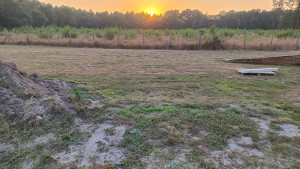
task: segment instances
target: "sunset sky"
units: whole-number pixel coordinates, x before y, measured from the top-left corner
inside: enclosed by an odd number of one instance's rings
[[[198,9],[205,13],[216,14],[222,11],[236,10],[237,11],[243,10],[258,9],[263,9],[270,10],[272,7],[272,0],[40,0],[44,2],[59,6],[64,5],[87,10],[93,10],[94,12],[107,11],[112,12],[117,11],[124,12],[131,11],[139,13],[140,12],[146,12],[153,11],[157,14],[163,13],[168,10],[177,9],[181,11],[188,8],[191,9]]]

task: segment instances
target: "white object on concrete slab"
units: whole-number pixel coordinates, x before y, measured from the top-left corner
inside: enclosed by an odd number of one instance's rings
[[[263,69],[250,69],[238,70],[238,73],[246,74],[249,73],[258,73],[271,72],[275,72],[279,71],[279,68],[265,68]]]

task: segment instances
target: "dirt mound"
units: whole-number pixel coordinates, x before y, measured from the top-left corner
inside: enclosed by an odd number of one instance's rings
[[[45,116],[48,112],[56,110],[71,111],[75,108],[70,97],[68,96],[67,92],[69,88],[67,84],[56,80],[41,80],[36,73],[28,77],[23,73],[18,70],[15,64],[11,63],[6,63],[0,62],[0,114],[19,119],[27,118],[33,115]]]
[[[4,114],[8,116],[20,118],[24,117],[23,116],[23,115],[19,113],[23,111],[24,100],[21,99],[16,96],[13,92],[9,90],[4,88],[0,88],[0,114]]]
[[[281,65],[300,65],[300,55],[295,55],[297,56],[290,56],[272,57],[263,58],[251,59],[235,59],[231,62],[236,63],[241,63],[258,64],[264,64]]]

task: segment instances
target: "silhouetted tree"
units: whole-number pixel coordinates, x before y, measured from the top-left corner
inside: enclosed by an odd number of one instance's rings
[[[300,28],[300,0],[273,0],[274,7],[272,11],[258,10],[258,9],[247,11],[237,11],[221,12],[217,15],[207,15],[198,10],[187,9],[180,12],[176,10],[167,11],[164,15],[157,15],[151,16],[146,13],[138,13],[128,12],[124,14],[119,12],[108,13],[107,11],[94,13],[93,11],[87,11],[66,6],[54,7],[50,4],[41,3],[37,0],[0,0],[0,28],[10,28],[24,26],[26,25],[36,27],[51,25],[62,27],[69,26],[76,27],[99,28],[115,27],[124,28],[159,29],[179,29],[190,28],[195,29],[204,28],[208,28],[215,25],[221,28],[229,28],[234,29],[238,28],[243,29],[275,29]]]

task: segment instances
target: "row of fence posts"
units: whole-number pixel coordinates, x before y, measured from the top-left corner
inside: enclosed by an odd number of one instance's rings
[[[274,34],[271,34],[270,47],[270,51],[271,49],[272,51],[273,45]],[[243,49],[245,50],[246,48],[247,36],[247,32],[245,32],[244,41]],[[297,38],[296,47],[298,50],[300,48],[299,45],[300,37],[300,33],[299,33]]]
[[[6,42],[9,44],[13,41],[11,37],[11,34],[7,31],[5,40],[4,41],[5,44]],[[201,48],[202,44],[202,38],[203,34],[201,33],[200,33],[198,41],[198,47]],[[245,32],[244,37],[244,42],[243,47],[244,51],[246,49],[247,37],[247,32]],[[300,47],[299,48],[300,37],[300,33],[299,33],[297,38],[296,47],[298,50]],[[274,34],[271,35],[270,46],[270,50],[272,50],[273,44]],[[120,35],[121,34],[117,33],[117,44],[119,48],[120,46]],[[30,43],[29,38],[29,34],[27,30],[26,33],[26,42],[27,44]],[[70,39],[69,40],[69,45],[72,46],[72,32],[70,32],[69,35]],[[170,35],[169,46],[172,46],[172,42],[173,36],[171,31]],[[143,40],[142,45],[143,43],[143,48],[145,48],[145,34],[144,32],[142,36]],[[46,32],[48,33],[48,43],[49,47],[51,45],[50,36],[50,32]],[[93,44],[94,46],[95,44],[95,34],[93,31],[93,38],[92,36]]]

